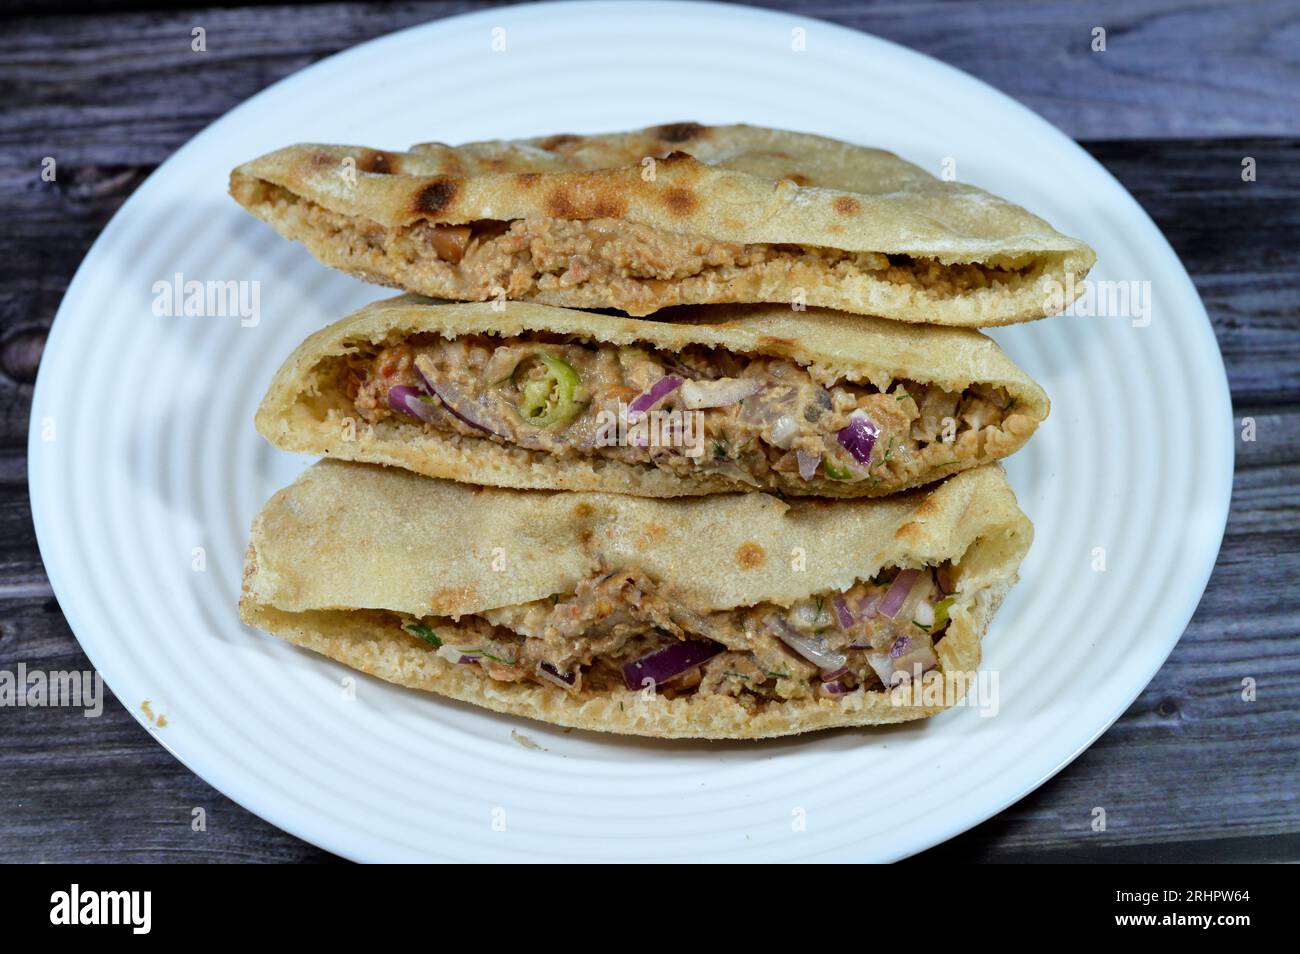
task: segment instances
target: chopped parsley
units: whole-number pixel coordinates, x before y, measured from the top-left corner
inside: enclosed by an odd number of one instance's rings
[[[421,639],[425,641],[436,648],[442,647],[443,642],[431,628],[415,622],[408,622],[403,625],[403,629],[411,635]]]

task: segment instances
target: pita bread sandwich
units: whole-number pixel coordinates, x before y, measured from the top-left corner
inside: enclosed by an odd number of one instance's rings
[[[250,625],[390,682],[557,725],[666,738],[762,738],[838,726],[872,725],[924,718],[958,702],[972,683],[988,624],[1016,577],[1033,532],[997,466],[965,472],[933,488],[878,500],[786,502],[765,493],[659,500],[612,494],[511,491],[425,478],[396,469],[323,460],[273,497],[254,521],[244,569],[241,616]]]
[[[794,302],[905,321],[987,327],[1035,319],[1065,308],[1066,289],[1079,289],[1096,256],[1086,244],[1058,233],[1042,219],[977,187],[939,179],[888,152],[806,134],[741,125],[711,127],[677,123],[629,133],[473,143],[456,147],[433,143],[403,153],[342,145],[295,144],[246,163],[231,173],[230,193],[242,206],[327,264],[378,284],[455,300],[515,299],[571,307],[616,308],[637,316],[680,304]]]
[[[1047,396],[988,338],[974,330],[910,325],[819,310],[797,313],[784,306],[714,306],[684,310],[674,322],[648,321],[526,303],[435,304],[410,295],[376,303],[308,337],[276,373],[255,419],[260,432],[280,449],[402,467],[429,476],[504,487],[604,491],[659,497],[756,490],[836,497],[883,496],[1007,456],[1022,445],[1048,413]]]

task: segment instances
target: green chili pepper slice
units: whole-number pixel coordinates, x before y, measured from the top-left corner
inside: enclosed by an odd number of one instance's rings
[[[566,361],[541,351],[537,356],[546,372],[524,383],[518,410],[525,423],[538,428],[547,428],[567,422],[579,413],[585,402],[585,396],[580,375]]]
[[[950,608],[955,601],[955,596],[950,596],[934,605],[934,621],[931,627],[931,632],[937,632],[950,621],[949,613]]]

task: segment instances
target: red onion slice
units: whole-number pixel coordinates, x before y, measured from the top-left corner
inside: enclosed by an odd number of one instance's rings
[[[681,389],[682,404],[687,409],[697,409],[728,406],[752,396],[764,387],[757,379],[729,378],[716,381],[702,380],[685,382]]]
[[[889,656],[896,677],[904,675],[911,680],[918,665],[922,674],[937,667],[938,661],[928,637],[920,637],[902,636],[892,645]]]
[[[683,379],[676,376],[669,375],[658,380],[646,391],[635,398],[629,406],[629,413],[640,413],[648,410],[654,405],[683,384]]]
[[[842,595],[838,593],[834,595],[832,602],[837,615],[839,625],[842,630],[847,630],[853,627],[856,620],[855,616],[848,606]]]
[[[888,654],[873,653],[868,655],[868,662],[886,688],[892,687],[894,683],[894,670],[892,660]]]
[[[538,664],[537,674],[567,690],[575,688],[578,672],[562,673],[555,666],[543,661]]]
[[[935,620],[934,605],[925,600],[919,600],[913,610],[912,619],[914,622],[927,629],[933,625]]]
[[[469,655],[461,648],[445,644],[437,650],[437,655],[450,662],[458,664],[475,664],[479,662],[479,654]]]
[[[788,450],[800,430],[798,424],[793,417],[784,414],[777,417],[771,424],[769,442],[784,450]]]
[[[841,445],[862,465],[870,467],[873,450],[880,433],[879,427],[863,412],[859,410],[851,413],[849,424],[837,433],[837,438]]]
[[[914,569],[907,569],[899,572],[877,609],[878,613],[890,619],[895,619],[921,571]]]
[[[646,679],[651,679],[656,686],[699,666],[724,650],[722,645],[704,641],[680,641],[625,664],[622,669],[628,689],[642,689]]]
[[[848,666],[843,666],[833,672],[823,673],[820,677],[822,682],[832,682],[837,680],[842,676],[849,672]]]
[[[814,455],[809,453],[802,449],[798,449],[796,453],[797,460],[800,477],[805,480],[810,480],[815,474],[821,459],[821,454]]]
[[[436,408],[430,405],[428,396],[422,391],[410,386],[399,385],[390,388],[387,397],[390,408],[396,412],[414,417],[425,423],[432,423],[436,416]]]
[[[437,397],[451,414],[469,426],[509,441],[513,438],[499,425],[494,425],[483,410],[478,407],[473,400],[462,394],[457,388],[443,381],[434,381],[420,366],[417,358],[417,370],[429,391]]]
[[[846,656],[827,647],[824,640],[818,638],[805,636],[797,632],[778,616],[768,616],[768,625],[788,647],[823,671],[834,672],[847,664]]]

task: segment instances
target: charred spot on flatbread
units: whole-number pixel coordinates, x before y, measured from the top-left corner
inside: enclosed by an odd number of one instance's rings
[[[675,187],[668,189],[663,198],[664,205],[671,214],[678,217],[688,217],[694,213],[698,207],[699,201],[693,190],[680,187]]]
[[[581,141],[583,137],[579,135],[564,133],[550,136],[540,141],[537,146],[547,151],[555,151],[564,147],[575,144]]]
[[[454,199],[458,191],[458,185],[456,181],[448,177],[438,177],[423,187],[416,193],[412,205],[413,210],[418,214],[425,215],[438,215],[447,209]]]
[[[665,142],[674,143],[682,143],[698,138],[706,131],[706,127],[696,122],[678,122],[657,127],[651,130],[651,134]]]
[[[581,220],[600,218],[616,218],[624,213],[626,206],[625,201],[619,196],[603,190],[590,194],[567,187],[561,186],[548,193],[545,199],[547,212],[556,219]]]
[[[376,174],[390,174],[395,171],[394,158],[387,152],[380,150],[366,150],[357,162],[357,168],[364,172]]]

